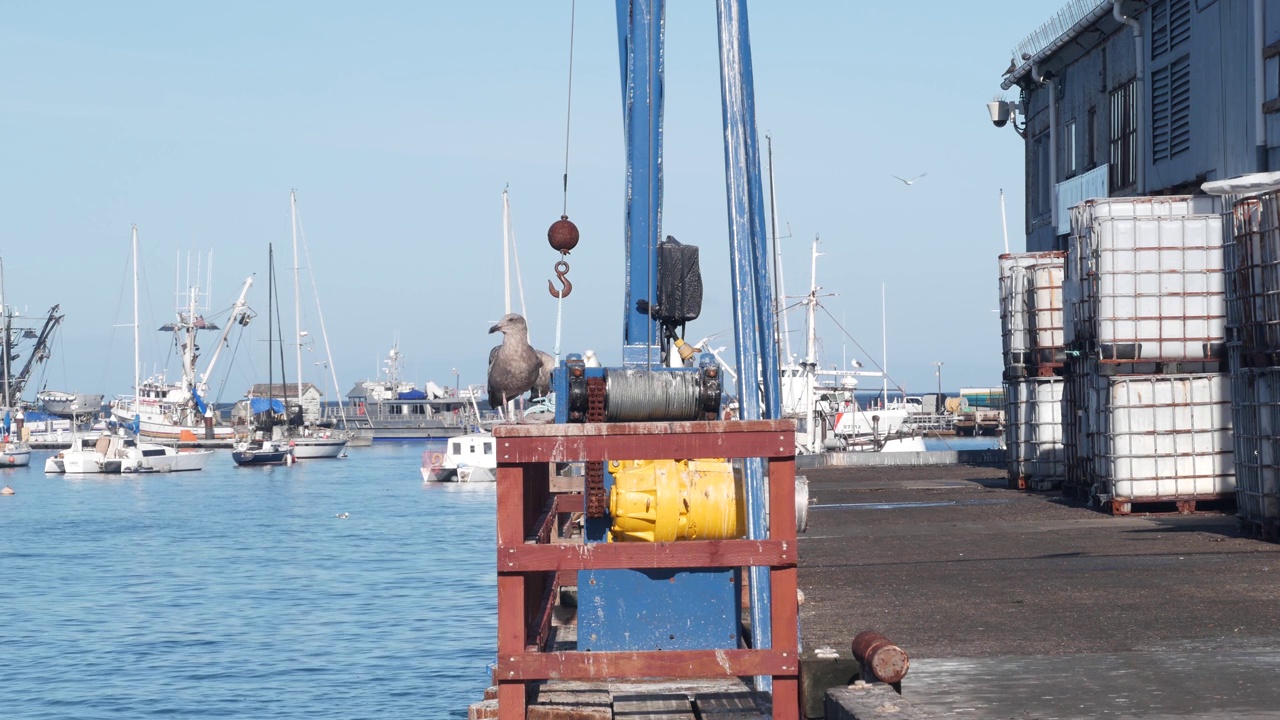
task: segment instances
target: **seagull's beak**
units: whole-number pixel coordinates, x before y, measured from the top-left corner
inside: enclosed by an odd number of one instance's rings
[[[498,332],[502,329],[501,323],[492,326],[488,331],[489,335],[493,333]]]

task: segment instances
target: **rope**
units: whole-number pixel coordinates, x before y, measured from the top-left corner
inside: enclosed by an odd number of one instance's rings
[[[569,162],[572,92],[574,43],[576,12],[576,0],[571,1],[571,21],[569,47],[568,87],[566,113],[565,157],[563,179],[562,214],[567,216],[567,190]]]
[[[562,320],[563,297],[557,298],[557,310],[555,340],[553,351],[556,366],[559,367],[561,356]]]

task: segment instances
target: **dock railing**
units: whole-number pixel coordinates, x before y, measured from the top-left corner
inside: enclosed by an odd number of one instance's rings
[[[722,678],[773,676],[773,717],[791,720],[800,717],[799,680],[794,421],[730,421],[594,424],[500,425],[493,428],[497,444],[497,526],[498,654],[495,672],[500,720],[523,720],[526,716],[527,684],[544,680],[606,680]],[[563,574],[608,569],[641,570],[755,567],[770,567],[772,647],[725,650],[547,652],[551,615]],[[766,457],[768,465],[768,503],[770,523],[767,539],[704,540],[652,543],[551,544],[550,540],[557,514],[584,509],[583,495],[550,492],[550,463],[711,457],[728,458]]]

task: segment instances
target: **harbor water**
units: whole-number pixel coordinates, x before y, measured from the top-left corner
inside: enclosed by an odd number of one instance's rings
[[[125,476],[45,476],[41,470],[47,453],[35,453],[31,468],[0,470],[0,485],[9,484],[17,494],[0,498],[0,613],[1,703],[4,718],[139,718],[148,716],[262,718],[465,718],[467,704],[480,699],[495,646],[494,486],[423,485],[420,474],[421,442],[350,449],[346,459],[312,461],[289,467],[237,468],[228,451],[219,451],[203,472]]]

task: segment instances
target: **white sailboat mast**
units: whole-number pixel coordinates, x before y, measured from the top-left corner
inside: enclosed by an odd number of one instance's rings
[[[134,363],[134,381],[135,399],[134,408],[136,413],[138,408],[137,404],[140,385],[141,362],[140,351],[140,339],[138,277],[138,236],[136,224],[132,225],[131,244],[132,282],[133,305]]]
[[[296,191],[291,190],[290,197],[291,231],[293,258],[293,281],[294,289],[296,370],[295,379],[297,391],[297,401],[300,409],[302,406],[302,361],[301,357],[302,337],[300,322],[301,309],[299,288],[300,286],[296,207]]]
[[[881,369],[883,374],[882,379],[882,404],[887,406],[888,400],[888,382],[887,359],[887,320],[885,296],[885,285],[882,281],[882,365]]]
[[[4,404],[6,409],[12,406],[10,394],[10,362],[9,358],[10,352],[9,348],[10,336],[10,315],[8,310],[4,292],[3,261],[0,259],[0,312],[3,312],[3,331],[4,335],[3,346],[0,350],[3,354],[4,390]]]
[[[815,347],[816,343],[816,312],[818,287],[816,283],[816,263],[820,254],[818,250],[819,236],[815,234],[811,254],[811,283],[809,295],[807,302],[807,322],[806,363],[812,365],[816,363]]]
[[[504,284],[504,314],[512,313],[511,296],[510,251],[511,244],[510,239],[510,208],[508,191],[505,187],[502,194],[503,204],[503,262]]]
[[[769,183],[770,196],[771,231],[773,242],[775,291],[775,315],[779,318],[780,324],[775,324],[775,329],[781,327],[782,342],[781,347],[785,348],[784,364],[791,362],[791,355],[789,326],[785,309],[785,282],[781,249],[778,241],[779,237],[772,155],[772,139],[767,134]]]

